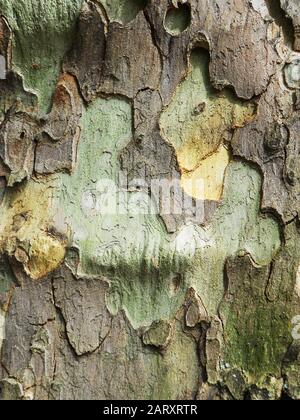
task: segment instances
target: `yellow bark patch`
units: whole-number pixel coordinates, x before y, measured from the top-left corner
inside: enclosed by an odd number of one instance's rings
[[[25,271],[32,279],[37,280],[48,274],[60,265],[65,256],[66,245],[61,238],[57,238],[48,230],[52,228],[51,221],[52,195],[54,177],[47,177],[47,179],[39,180],[32,179],[28,182],[7,191],[0,209],[0,252],[5,253],[14,258],[22,264]]]
[[[57,239],[45,234],[31,240],[31,244],[29,254],[29,258],[28,263],[24,265],[25,270],[32,279],[37,280],[52,272],[54,270],[62,263],[65,257],[65,248],[61,242]]]
[[[230,161],[230,154],[228,150],[225,146],[221,145],[217,151],[205,159],[201,161],[198,167],[194,171],[182,173],[181,183],[182,187],[187,194],[197,199],[206,200],[219,201],[222,197],[224,177],[226,169]]]
[[[184,82],[179,86],[173,99],[163,112],[160,121],[161,132],[165,139],[173,145],[176,151],[179,165],[183,174],[182,185],[195,198],[202,198],[220,201],[222,192],[225,170],[229,162],[229,152],[222,146],[230,136],[230,132],[234,129],[241,127],[254,120],[256,113],[256,105],[250,102],[239,100],[231,89],[225,89],[221,92],[215,90],[211,85],[208,72],[209,58],[208,54],[202,50],[195,50],[192,54],[190,71]],[[195,192],[192,187],[187,187],[187,180],[200,178],[207,184],[204,188],[204,193]]]
[[[177,149],[177,155],[180,167],[184,170],[189,171],[196,170],[200,162],[219,148],[228,130],[244,126],[248,122],[253,121],[253,114],[254,110],[252,106],[241,106],[231,101],[227,95],[209,98],[203,103],[204,111],[196,117],[192,118],[184,128],[182,134],[183,143]]]

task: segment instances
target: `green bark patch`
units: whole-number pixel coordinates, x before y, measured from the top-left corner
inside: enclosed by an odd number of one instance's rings
[[[228,285],[221,307],[221,312],[225,327],[224,336],[225,365],[231,368],[237,368],[246,374],[250,384],[256,384],[265,389],[270,393],[269,397],[273,398],[274,388],[282,375],[281,371],[286,352],[293,340],[291,320],[297,311],[297,301],[293,292],[295,287],[295,281],[300,255],[299,249],[297,249],[298,234],[294,224],[286,227],[287,241],[286,248],[280,252],[273,262],[271,266],[255,267],[249,257],[231,259],[227,262],[226,269]]]
[[[261,215],[260,208],[261,177],[257,170],[242,162],[231,162],[227,168],[224,186],[223,200],[216,212],[209,226],[205,228],[199,227],[194,229],[198,232],[198,239],[195,243],[196,252],[193,258],[188,274],[191,284],[197,291],[207,309],[210,314],[217,314],[218,306],[223,296],[224,291],[223,272],[226,259],[238,255],[250,255],[257,265],[261,266],[268,265],[277,253],[281,246],[280,229],[277,221],[270,216]]]
[[[65,209],[63,217],[65,225],[70,227],[72,232],[72,245],[79,249],[80,259],[78,275],[82,276],[107,277],[110,284],[110,291],[107,298],[108,306],[114,315],[123,307],[134,326],[151,324],[154,320],[163,318],[169,319],[179,307],[185,293],[184,282],[180,283],[175,295],[172,290],[172,282],[178,271],[184,272],[185,256],[174,252],[174,241],[167,234],[162,220],[155,214],[149,214],[149,208],[155,207],[147,193],[122,188],[119,182],[119,155],[132,139],[132,108],[127,102],[119,99],[98,99],[87,109],[82,121],[82,133],[78,153],[78,164],[73,176],[61,175],[61,182],[57,192],[59,203],[59,209]],[[111,208],[106,207],[108,201]]]
[[[187,29],[190,24],[191,20],[191,10],[189,4],[183,4],[179,3],[178,7],[173,7],[168,10],[165,19],[165,26],[168,32],[173,35],[180,35],[183,31]]]
[[[76,168],[71,176],[65,173],[43,179],[42,183],[31,180],[15,192],[15,198],[24,210],[30,207],[33,217],[28,219],[18,234],[22,234],[22,242],[35,243],[37,265],[27,268],[36,278],[40,277],[41,264],[47,256],[38,252],[40,229],[48,226],[63,237],[69,236],[69,246],[79,249],[79,264],[77,275],[86,278],[97,278],[106,280],[110,286],[107,296],[107,305],[113,315],[124,309],[133,327],[148,326],[160,319],[168,320],[173,318],[183,301],[187,289],[191,286],[198,292],[209,315],[215,316],[224,292],[223,270],[226,259],[231,256],[249,254],[258,265],[268,265],[280,247],[280,234],[277,222],[273,218],[260,215],[261,177],[256,170],[241,162],[232,162],[227,169],[223,201],[209,226],[205,227],[188,224],[175,234],[168,234],[164,225],[157,212],[151,213],[155,206],[147,192],[123,186],[119,176],[119,155],[132,139],[132,107],[127,101],[117,98],[104,99],[100,97],[85,110],[81,121],[82,131]],[[5,234],[11,236],[11,221],[19,209],[13,206],[8,212],[7,207],[10,201],[8,195],[1,208],[6,216],[1,224]],[[39,194],[40,189],[50,192],[51,207],[43,204]],[[64,254],[64,244],[57,241],[59,256]],[[43,194],[43,199],[48,200],[47,195]],[[8,242],[4,241],[3,246],[7,247]]]
[[[110,21],[114,21],[119,22],[124,24],[128,23],[134,19],[138,13],[146,7],[148,0],[101,0],[102,4],[105,8]]]
[[[119,179],[119,155],[132,138],[132,108],[126,101],[116,98],[97,100],[87,108],[82,120],[82,134],[79,146],[77,167],[73,175],[62,174],[56,195],[59,203],[57,212],[62,213],[59,221],[70,228],[72,245],[80,251],[78,276],[106,278],[111,286],[106,301],[113,315],[123,308],[134,327],[151,324],[156,320],[172,318],[182,303],[188,286],[194,286],[209,312],[215,316],[224,292],[223,271],[226,258],[241,253],[250,254],[257,264],[264,265],[269,263],[280,246],[280,234],[278,224],[273,218],[260,216],[260,200],[261,178],[256,170],[241,162],[233,162],[229,165],[224,190],[224,199],[210,225],[206,228],[194,225],[187,225],[177,234],[168,234],[159,216],[146,213],[154,204],[146,192],[122,188]],[[112,212],[105,214],[108,201],[113,204]],[[174,278],[181,279],[174,290]],[[146,212],[140,212],[144,205]],[[129,212],[125,205],[129,202]],[[104,179],[107,185],[100,184]]]
[[[82,6],[82,0],[0,0],[0,7],[1,13],[7,20],[12,30],[13,36],[13,69],[19,73],[24,78],[25,88],[35,92],[39,98],[40,111],[43,113],[49,111],[51,100],[60,70],[63,57],[71,47],[77,20]]]

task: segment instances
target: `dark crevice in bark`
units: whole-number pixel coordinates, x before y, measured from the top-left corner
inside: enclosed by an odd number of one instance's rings
[[[294,41],[294,29],[292,19],[288,17],[282,9],[281,10],[280,0],[265,0],[270,14],[278,26],[280,26],[283,32],[285,42],[288,46],[292,46]]]

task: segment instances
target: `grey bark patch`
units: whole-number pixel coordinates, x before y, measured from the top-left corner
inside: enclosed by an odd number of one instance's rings
[[[149,329],[143,334],[143,343],[149,346],[153,346],[161,350],[165,349],[169,344],[171,340],[172,336],[172,325],[168,322],[161,320],[153,323]]]
[[[3,365],[10,376],[22,381],[22,375],[24,370],[28,366],[31,356],[30,348],[31,344],[31,339],[37,330],[39,325],[44,325],[50,320],[55,318],[55,311],[52,294],[51,282],[46,279],[43,282],[35,283],[30,280],[26,280],[22,287],[16,288],[13,294],[12,300],[7,313],[7,317],[5,327],[5,334],[8,339],[4,341],[2,349],[1,360]],[[1,373],[0,378],[3,377],[4,372]]]
[[[63,67],[65,71],[75,75],[80,86],[81,92],[86,101],[92,100],[95,96],[101,83],[102,71],[104,60],[106,44],[105,33],[105,25],[102,19],[101,9],[94,3],[89,1],[84,5],[79,18],[76,35],[72,49],[65,59]],[[94,42],[96,38],[98,42]]]
[[[67,74],[63,74],[58,83],[54,96],[52,109],[46,118],[46,122],[40,131],[38,142],[35,153],[35,171],[40,174],[49,174],[58,171],[67,171],[71,173],[75,166],[77,154],[77,147],[81,133],[79,125],[80,119],[82,112],[82,103],[77,89],[77,85],[73,77]]]
[[[300,22],[299,9],[299,5],[298,0],[280,0],[281,6],[288,16],[292,19],[294,27],[294,32],[295,36],[294,43],[294,48],[296,51],[300,51]]]
[[[163,210],[163,203],[161,199],[161,190],[152,188],[152,197],[157,206],[160,215],[169,233],[173,233],[180,229],[187,220],[196,220],[201,223],[207,221],[216,207],[212,202],[197,203],[192,201],[180,186],[180,175],[175,152],[172,146],[163,140],[157,128],[151,132],[144,129],[138,140],[133,141],[129,145],[122,153],[120,157],[121,161],[121,167],[128,175],[128,181],[133,183],[136,179],[145,181],[145,185],[151,185],[151,181],[156,181],[159,186],[161,182],[170,183],[177,181],[179,188],[175,193],[170,190],[170,199],[171,209],[177,207],[176,200],[180,199],[181,204],[188,203],[187,206],[177,213],[175,211],[168,213]],[[197,208],[203,209],[198,215]],[[142,130],[141,126],[138,130]]]
[[[24,179],[30,177],[32,173],[34,164],[34,140],[38,132],[39,127],[35,120],[28,115],[23,113],[17,113],[17,114],[10,116],[10,114],[0,127],[0,156],[7,169],[3,171],[1,175],[6,177],[8,181],[8,185],[11,186],[16,182],[20,182]]]
[[[254,11],[250,9],[246,17],[240,19],[234,13],[230,17],[232,24],[231,29],[223,30],[213,33],[213,39],[214,47],[211,52],[210,75],[213,83],[216,87],[224,85],[232,85],[240,98],[249,99],[262,93],[267,86],[271,77],[275,70],[276,54],[267,40],[267,26],[262,17]],[[236,18],[240,20],[240,24],[233,23]]]
[[[24,399],[101,399],[118,398],[125,399],[146,397],[151,399],[159,396],[190,399],[196,393],[199,379],[196,342],[177,329],[176,338],[165,351],[164,358],[143,345],[138,333],[132,328],[122,312],[115,317],[106,317],[107,312],[104,305],[106,285],[100,280],[78,280],[73,278],[68,270],[55,273],[52,290],[51,278],[35,284],[27,281],[15,291],[8,314],[6,329],[9,338],[4,346],[0,371],[0,381],[9,382],[12,377],[22,387],[22,393],[16,397]],[[3,399],[15,399],[17,394],[7,387]],[[178,367],[174,362],[174,351],[181,368],[181,375],[175,375]],[[169,394],[169,386],[176,377],[176,385]],[[89,351],[78,356],[74,350]],[[188,350],[188,359],[181,349]],[[105,340],[101,342],[102,333],[106,334]],[[100,346],[93,350],[100,341]]]
[[[66,331],[69,341],[78,356],[95,351],[103,342],[110,331],[112,318],[106,307],[105,296],[107,285],[99,280],[80,280],[74,281],[71,274],[66,271],[63,277],[59,277],[54,280],[54,293],[56,306],[60,308],[66,323]],[[77,308],[75,312],[73,308]]]
[[[108,94],[118,94],[133,98],[140,90],[147,89],[156,89],[159,85],[161,69],[160,58],[158,51],[152,40],[151,29],[143,13],[139,13],[136,18],[129,24],[124,27],[117,23],[110,23],[108,31],[105,58],[105,62],[103,68],[103,83],[101,90]]]
[[[73,171],[76,159],[77,151],[77,146],[79,141],[80,133],[79,127],[78,130],[73,137],[66,138],[61,140],[58,144],[53,142],[51,138],[48,137],[44,134],[40,137],[36,149],[35,171],[39,174],[50,174],[55,172],[59,172],[66,171],[70,173]]]
[[[185,318],[186,326],[190,328],[194,328],[198,323],[208,321],[208,313],[200,297],[199,297],[194,289],[190,289],[187,299],[187,305],[186,309]]]
[[[287,92],[281,93],[279,76],[274,78],[268,89],[261,97],[259,103],[259,110],[257,119],[245,127],[238,130],[234,133],[232,144],[234,154],[245,158],[259,165],[264,175],[262,208],[273,209],[286,222],[294,218],[299,210],[299,198],[295,193],[296,187],[292,185],[297,182],[297,171],[292,155],[296,158],[297,152],[296,128],[297,124],[295,119],[290,117],[294,106],[292,92]],[[274,124],[274,115],[276,120],[281,120],[281,124]],[[290,154],[288,150],[294,150]],[[285,102],[285,106],[281,105]]]
[[[6,113],[7,114],[9,110],[11,113],[26,112],[32,115],[37,106],[37,97],[32,93],[26,92],[24,88],[22,78],[16,74],[12,72],[6,74],[6,80],[0,80],[0,124],[4,121]]]

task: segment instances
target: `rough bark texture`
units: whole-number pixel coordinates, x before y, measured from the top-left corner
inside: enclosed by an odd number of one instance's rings
[[[0,84],[0,399],[300,399],[300,341],[293,332],[293,320],[300,315],[300,89],[300,8],[298,0],[0,0],[0,52],[7,76]],[[184,213],[165,212],[158,193],[149,192],[149,182],[180,181],[179,194],[191,205]],[[120,211],[106,215],[102,208],[107,198],[113,199]],[[142,207],[158,207],[158,213],[141,212]],[[194,217],[193,208],[202,208],[201,221]],[[203,188],[193,186],[196,180],[203,180]],[[108,182],[105,188],[98,182],[104,179]],[[120,171],[129,175],[125,183]],[[174,207],[178,196],[172,193]]]

